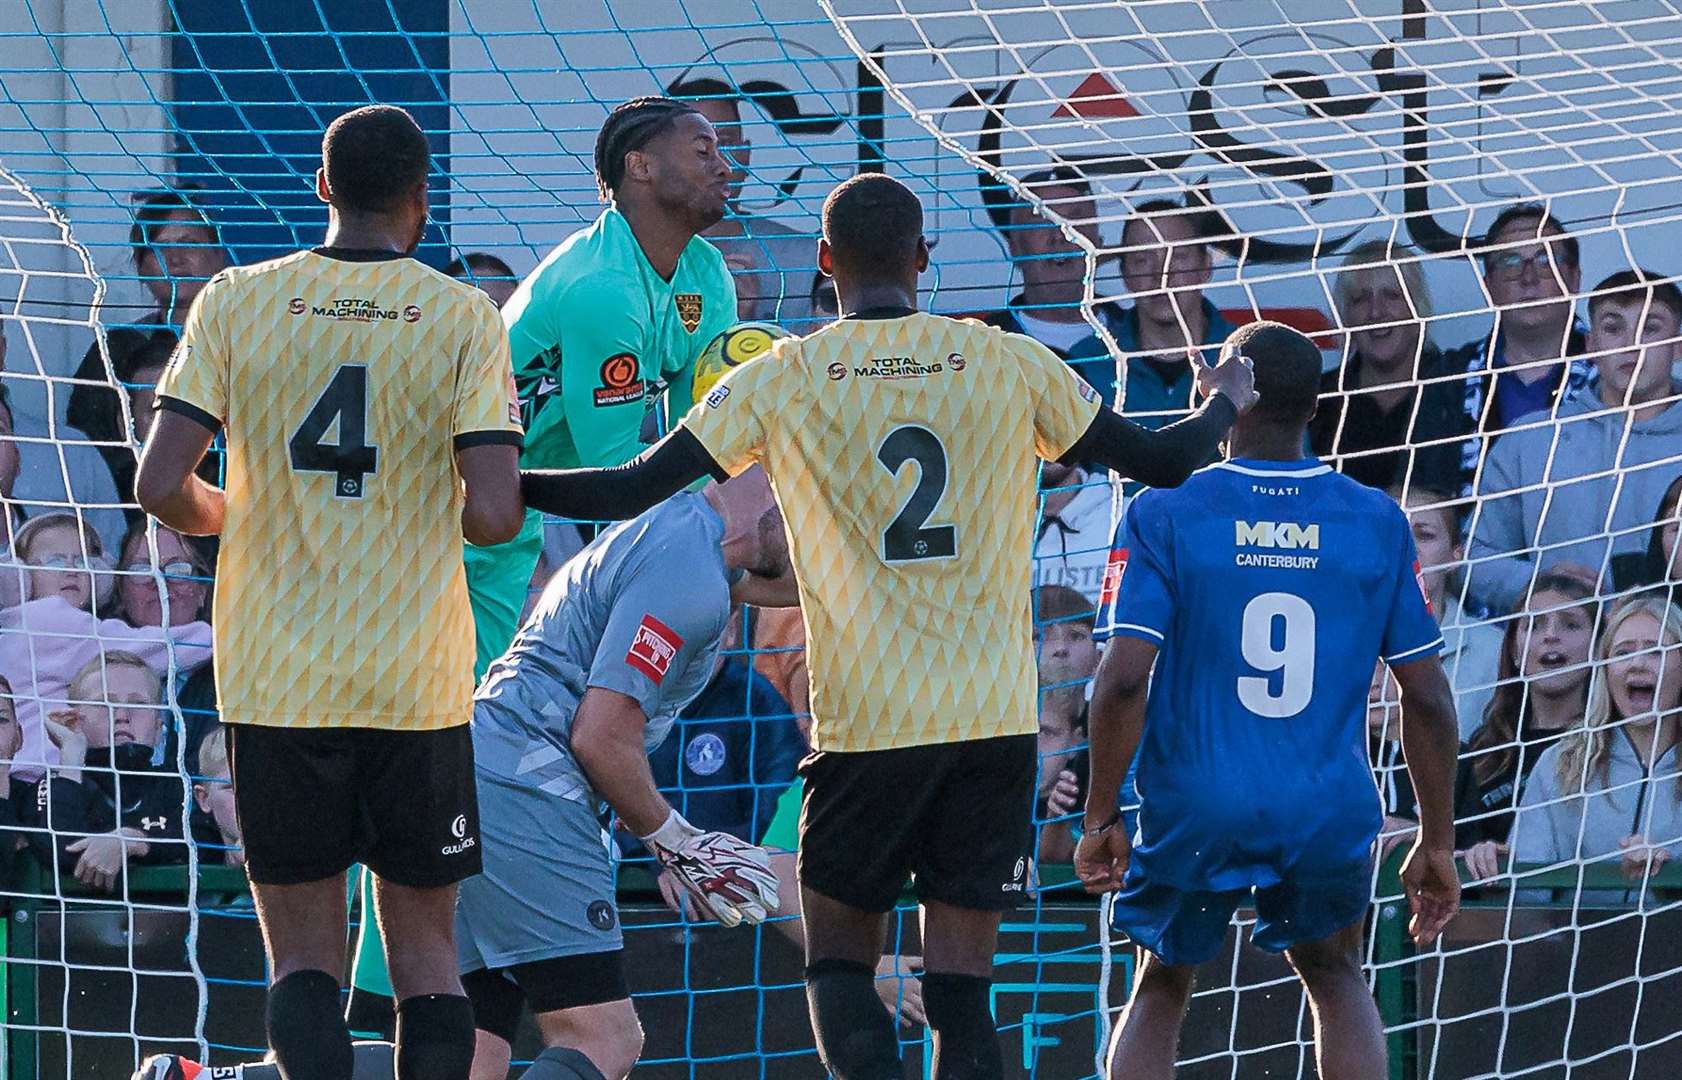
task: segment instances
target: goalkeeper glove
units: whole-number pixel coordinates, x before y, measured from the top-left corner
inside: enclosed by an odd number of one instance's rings
[[[642,839],[664,868],[670,870],[685,889],[706,905],[716,919],[727,928],[743,923],[760,924],[778,904],[778,883],[765,850],[723,832],[702,832],[673,809],[660,829]]]

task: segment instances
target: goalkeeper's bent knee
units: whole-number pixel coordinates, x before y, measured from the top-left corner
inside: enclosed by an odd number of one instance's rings
[[[874,991],[875,971],[865,964],[837,959],[822,959],[804,969],[808,1000],[815,1038],[822,1063],[835,1080],[899,1080],[902,1074],[896,1032],[892,1018]]]
[[[991,979],[971,975],[925,972],[923,979],[923,1001],[929,1025],[935,1034],[935,1062],[933,1072],[934,1080],[999,1080],[1002,1076],[1002,1056],[995,1024],[991,1011]]]
[[[266,1012],[267,1037],[284,1080],[352,1080],[355,1071],[351,1038],[340,1011],[340,987],[338,978],[322,970],[309,969],[292,972],[270,988]]]
[[[397,1008],[396,1053],[397,1073],[406,1080],[467,1080],[471,1070],[475,1041],[474,1018],[471,1004],[465,996],[437,994],[411,997],[402,1001]]]

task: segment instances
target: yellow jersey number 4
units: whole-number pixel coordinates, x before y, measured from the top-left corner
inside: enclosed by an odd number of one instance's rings
[[[334,474],[334,493],[337,498],[360,499],[363,495],[365,477],[378,471],[378,447],[367,443],[367,367],[348,364],[339,366],[288,442],[291,466],[296,471]],[[324,441],[336,422],[338,427],[336,444]]]

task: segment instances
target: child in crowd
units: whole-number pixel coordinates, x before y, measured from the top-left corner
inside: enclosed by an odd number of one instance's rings
[[[31,782],[60,760],[43,727],[42,714],[66,708],[71,679],[99,659],[101,647],[118,649],[141,660],[158,678],[173,669],[181,674],[192,670],[210,658],[211,628],[205,621],[192,621],[168,627],[132,625],[123,618],[102,618],[97,614],[112,606],[98,601],[95,580],[109,581],[110,575],[91,572],[103,559],[96,535],[79,526],[74,515],[60,514],[33,519],[19,533],[19,557],[28,567],[30,600],[0,612],[0,672],[11,684],[24,742],[12,769]]]
[[[108,891],[114,889],[126,861],[163,863],[185,860],[183,821],[186,793],[169,750],[160,680],[144,659],[130,652],[108,651],[85,666],[70,682],[71,707],[48,718],[86,737],[87,836],[69,845],[67,851],[81,855],[74,871],[77,878],[92,887]]]
[[[60,765],[33,783],[12,772],[0,786],[0,890],[9,891],[16,889],[20,858],[27,852],[54,877],[78,860],[63,850],[87,829],[83,764],[88,750],[86,736],[50,718],[46,723],[48,736],[60,752]],[[0,675],[0,768],[8,769],[24,742],[10,684]]]
[[[1586,581],[1573,575],[1544,573],[1533,586],[1521,612],[1508,621],[1501,648],[1496,690],[1484,713],[1483,722],[1467,743],[1462,759],[1470,787],[1466,800],[1468,814],[1461,819],[1463,857],[1474,879],[1487,880],[1498,875],[1520,790],[1545,750],[1582,724],[1587,705],[1591,652],[1600,607]]]
[[[1454,687],[1461,742],[1466,741],[1482,722],[1483,712],[1494,692],[1502,632],[1487,622],[1484,612],[1462,604],[1465,539],[1461,513],[1465,506],[1445,491],[1415,484],[1406,489],[1392,488],[1389,493],[1407,513],[1427,597],[1444,636],[1443,665]]]
[[[1087,692],[1100,656],[1093,638],[1095,611],[1092,601],[1076,590],[1062,585],[1044,585],[1034,591],[1035,633],[1040,704],[1038,741],[1039,765],[1036,816],[1039,834],[1036,855],[1040,863],[1067,863],[1072,857],[1075,844],[1072,822],[1066,819],[1084,803],[1088,771]]]
[[[193,785],[193,795],[197,809],[211,820],[219,842],[204,854],[205,861],[237,866],[245,864],[235,809],[230,767],[227,754],[226,730],[219,724],[205,735],[198,748],[198,772]]]
[[[1621,602],[1611,614],[1597,644],[1584,723],[1544,752],[1524,787],[1510,840],[1514,862],[1529,864],[1594,863],[1616,859],[1632,890],[1582,890],[1582,903],[1644,904],[1648,897],[1644,879],[1682,852],[1682,774],[1678,758],[1678,735],[1682,725],[1682,611],[1659,595],[1638,595]],[[1520,902],[1545,898],[1528,889],[1519,893]]]

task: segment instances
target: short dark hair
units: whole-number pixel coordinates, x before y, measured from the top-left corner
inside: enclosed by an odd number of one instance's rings
[[[670,83],[666,88],[666,94],[668,98],[686,101],[705,100],[723,100],[736,105],[744,96],[740,90],[722,80],[710,77],[696,77],[687,79],[680,78]]]
[[[1301,422],[1312,416],[1316,407],[1323,364],[1320,352],[1308,337],[1283,323],[1261,320],[1241,326],[1227,338],[1221,352],[1222,360],[1237,353],[1248,357],[1253,365],[1258,400],[1255,409],[1257,415],[1279,422]]]
[[[914,263],[923,225],[923,210],[919,199],[904,183],[883,173],[861,173],[841,182],[827,195],[821,210],[822,233],[837,264],[855,272],[874,270],[883,278],[898,274]]]
[[[1501,233],[1515,221],[1533,218],[1538,219],[1538,235],[1545,236],[1550,228],[1559,234],[1558,238],[1549,242],[1558,244],[1563,254],[1566,265],[1579,266],[1579,244],[1576,238],[1567,233],[1562,223],[1554,217],[1544,204],[1537,202],[1524,202],[1511,205],[1502,210],[1490,225],[1482,238],[1480,256],[1487,268],[1488,259],[1499,252],[1494,246]]]
[[[459,279],[474,278],[516,278],[512,269],[502,258],[487,252],[470,252],[451,260],[445,267],[443,272],[450,277]]]
[[[1132,206],[1130,214],[1123,223],[1120,235],[1124,246],[1126,233],[1129,228],[1156,216],[1172,216],[1186,221],[1192,225],[1196,242],[1208,246],[1218,230],[1212,227],[1211,213],[1207,208],[1193,209],[1187,204],[1166,198],[1157,197],[1146,200]]]
[[[1091,199],[1094,193],[1090,180],[1079,170],[1066,165],[1057,165],[1050,168],[1033,171],[1023,176],[1020,181],[1022,187],[1031,191],[1037,188],[1054,186],[1071,188],[1079,193],[1081,197]]]
[[[613,109],[599,130],[594,149],[594,166],[598,188],[603,198],[612,198],[623,181],[625,156],[629,153],[641,150],[651,141],[668,130],[679,115],[699,114],[692,104],[668,97],[646,96],[627,100]]]
[[[1663,275],[1644,269],[1637,268],[1611,274],[1596,285],[1589,297],[1588,308],[1591,321],[1597,308],[1605,304],[1647,303],[1666,306],[1682,324],[1682,289]]]
[[[1036,627],[1071,621],[1083,622],[1090,630],[1095,623],[1096,613],[1094,602],[1083,594],[1068,586],[1053,584],[1045,584],[1033,589],[1033,614]]]
[[[323,166],[333,206],[346,210],[373,213],[388,213],[426,181],[430,163],[430,152],[425,135],[408,111],[396,106],[377,104],[354,109],[338,116],[328,127],[322,141]]]
[[[189,182],[167,188],[145,192],[136,192],[131,197],[133,219],[129,236],[132,257],[137,267],[141,258],[154,247],[156,231],[182,217],[192,217],[190,224],[208,231],[211,245],[221,246],[221,235],[218,227],[195,201],[195,196],[203,192],[202,186]]]

